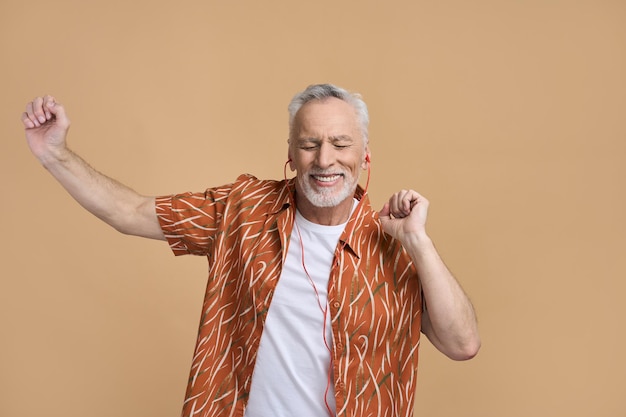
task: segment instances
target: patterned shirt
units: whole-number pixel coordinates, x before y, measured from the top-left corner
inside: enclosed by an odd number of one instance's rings
[[[183,409],[183,417],[243,416],[265,319],[287,250],[294,221],[295,208],[293,202],[294,180],[273,181],[257,179],[249,175],[242,175],[234,183],[197,193],[190,193],[156,198],[156,208],[160,224],[175,255],[191,254],[207,256],[209,265],[209,273],[198,336]],[[385,233],[360,186],[354,196],[361,201],[350,218],[337,246],[328,284],[328,300],[332,326],[333,371],[337,416],[412,416],[416,383],[420,335],[422,295],[418,277],[410,258],[398,242]]]

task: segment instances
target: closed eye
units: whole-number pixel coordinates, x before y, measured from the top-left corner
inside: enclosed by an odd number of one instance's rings
[[[351,147],[354,143],[353,139],[349,136],[343,135],[340,136],[332,137],[331,142],[336,149],[345,149]]]

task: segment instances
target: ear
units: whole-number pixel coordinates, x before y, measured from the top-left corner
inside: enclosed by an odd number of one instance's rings
[[[292,172],[296,170],[295,165],[293,162],[293,158],[291,156],[290,152],[288,152],[286,164],[287,162],[289,165],[289,167]]]
[[[369,146],[366,146],[365,153],[364,162],[363,160],[362,166],[361,164],[363,170],[367,170],[369,165],[371,162],[371,154],[369,148]]]
[[[293,159],[291,153],[291,140],[289,139],[287,140],[288,144],[288,151],[286,164],[287,162],[289,165],[289,167],[292,172],[296,170],[295,165],[293,162]]]

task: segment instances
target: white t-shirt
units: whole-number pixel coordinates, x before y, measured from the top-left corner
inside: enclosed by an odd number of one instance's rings
[[[328,416],[327,402],[334,416],[335,410],[334,387],[331,365],[332,333],[327,305],[327,287],[335,249],[345,225],[323,226],[308,221],[297,211],[284,266],[270,305],[261,339],[251,385],[249,400],[244,417],[321,417]],[[303,267],[302,248],[304,248],[304,262],[308,276]]]

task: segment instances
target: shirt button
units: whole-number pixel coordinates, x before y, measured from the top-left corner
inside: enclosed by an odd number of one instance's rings
[[[341,306],[340,302],[336,301],[334,302],[332,303],[334,304],[332,304],[335,309],[339,309],[340,305]]]

